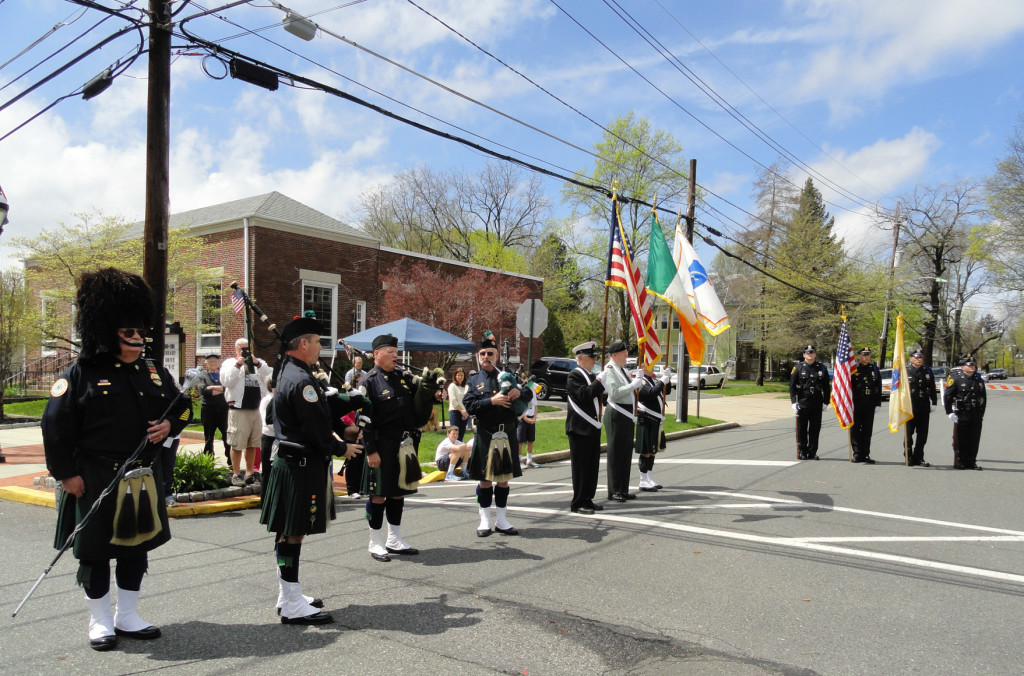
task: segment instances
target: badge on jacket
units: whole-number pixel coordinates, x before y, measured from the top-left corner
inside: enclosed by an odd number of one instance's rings
[[[67,378],[61,378],[53,383],[50,393],[52,397],[59,397],[63,395],[67,392],[69,385]]]
[[[315,403],[318,399],[318,395],[315,388],[311,385],[308,384],[303,388],[302,395],[305,400],[310,403]]]

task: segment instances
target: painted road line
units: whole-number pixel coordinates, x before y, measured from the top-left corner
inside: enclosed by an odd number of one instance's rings
[[[850,557],[996,580],[1024,585],[1024,575],[903,556],[836,546],[823,543],[808,542],[786,537],[765,536],[682,524],[668,523],[654,520],[600,512],[594,515],[574,514],[564,509],[557,510],[553,509],[519,506],[508,506],[509,512],[545,515],[563,515],[573,518],[589,519],[628,524],[692,534],[701,536],[830,554],[842,557]],[[950,524],[969,528],[974,526],[959,524]]]
[[[768,460],[751,460],[706,458],[662,458],[658,457],[657,465],[668,464],[714,465],[739,466],[787,467],[800,464],[800,461]],[[569,459],[548,464],[570,465]],[[600,461],[602,465],[606,464],[606,460],[603,456]],[[635,458],[633,464],[635,465],[639,463]]]

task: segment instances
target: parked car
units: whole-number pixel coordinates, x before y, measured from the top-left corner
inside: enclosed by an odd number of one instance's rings
[[[1001,368],[993,368],[995,369],[990,369],[985,378],[987,381],[996,380],[1003,380],[1007,379],[1007,375],[1005,369]]]
[[[932,368],[932,372],[935,380],[936,391],[941,393],[944,387],[945,381],[949,374],[949,370],[945,367],[940,366]]]
[[[880,369],[881,382],[882,388],[882,400],[889,400],[891,392],[892,374],[893,369],[889,368],[884,369]]]
[[[720,387],[726,379],[726,374],[714,366],[691,366],[689,371],[688,386],[695,389],[699,386],[702,389],[706,387]]]
[[[670,374],[673,376],[671,381],[674,386],[676,379],[675,377],[676,373],[672,367],[667,367],[663,364],[656,364],[653,368],[654,378],[660,378],[665,368],[668,368]],[[634,378],[642,373],[641,369],[635,367],[631,368],[628,363],[626,367],[630,376]]]
[[[541,388],[537,395],[538,400],[545,400],[552,396],[559,396],[565,399],[566,395],[567,379],[569,372],[578,366],[574,359],[567,358],[545,357],[534,362],[531,368],[531,374],[536,384]]]

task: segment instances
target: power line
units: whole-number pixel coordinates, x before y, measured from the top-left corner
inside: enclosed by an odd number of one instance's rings
[[[0,70],[2,70],[8,65],[38,45],[62,27],[70,25],[74,23],[83,16],[86,10],[82,9],[74,19],[69,18],[74,15],[74,13],[64,20],[59,22],[52,27],[44,34],[22,50],[17,54],[0,65]]]
[[[698,38],[665,7],[660,0],[653,0],[657,5],[705,51],[764,105],[781,119],[809,143],[854,178],[860,181],[866,186],[879,193],[884,192],[879,189],[849,169],[809,137],[783,114],[775,108],[748,84]]]
[[[730,116],[775,152],[779,153],[809,174],[817,176],[822,182],[850,201],[866,205],[870,203],[832,180],[806,163],[778,142],[729,102],[701,77],[689,67],[615,0],[602,0],[610,9],[671,66]]]

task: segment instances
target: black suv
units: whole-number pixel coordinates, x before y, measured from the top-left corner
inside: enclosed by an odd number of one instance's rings
[[[531,367],[530,372],[535,382],[541,388],[536,397],[540,400],[546,400],[551,396],[557,395],[564,399],[566,398],[567,379],[569,372],[577,366],[575,360],[568,358],[544,357],[534,362]]]

